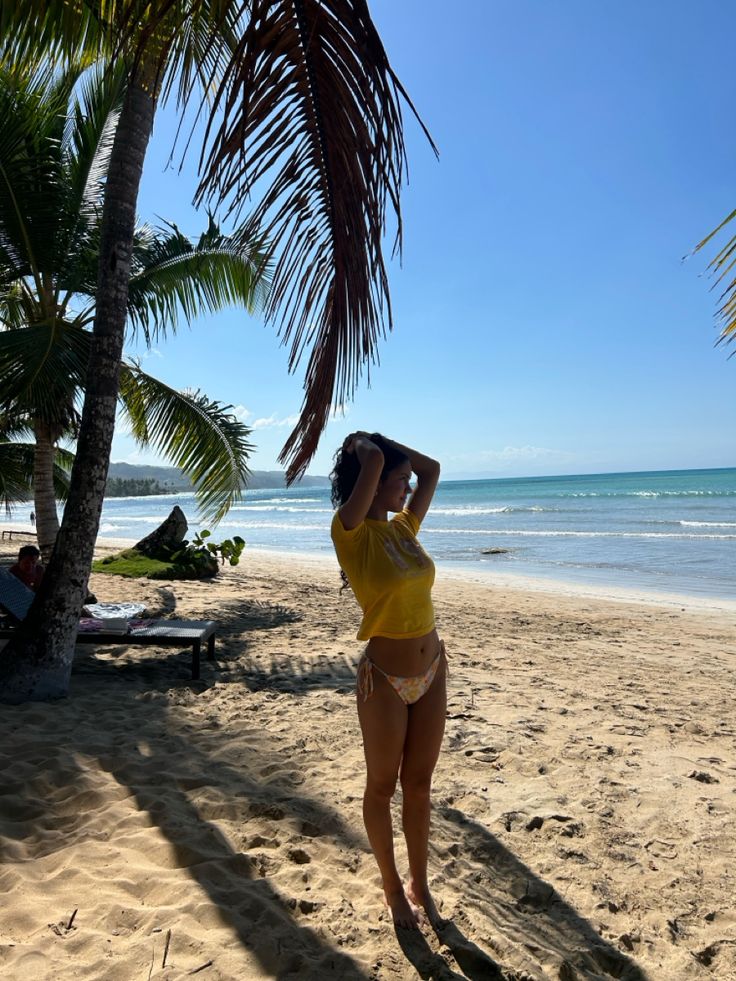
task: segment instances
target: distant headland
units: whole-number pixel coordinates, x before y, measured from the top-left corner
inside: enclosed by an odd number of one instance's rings
[[[110,463],[106,496],[143,496],[192,491],[192,485],[188,478],[176,467],[131,464],[123,462]],[[286,487],[284,471],[261,471],[253,470],[247,484],[248,489]],[[326,476],[305,476],[295,484],[304,487],[324,487],[330,485]]]

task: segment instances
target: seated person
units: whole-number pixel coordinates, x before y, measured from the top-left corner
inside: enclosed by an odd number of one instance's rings
[[[8,570],[29,588],[35,592],[41,584],[45,568],[39,563],[40,551],[34,545],[26,545],[19,548],[18,561]]]

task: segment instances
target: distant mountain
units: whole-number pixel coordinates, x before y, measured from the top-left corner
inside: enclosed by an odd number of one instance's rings
[[[161,466],[137,465],[121,462],[110,464],[109,476],[129,480],[152,479],[174,491],[192,491],[192,486],[189,480],[178,468]],[[252,471],[247,489],[276,488],[285,487],[285,474],[281,471]],[[329,485],[329,478],[321,476],[305,476],[295,485],[306,487],[324,487]]]

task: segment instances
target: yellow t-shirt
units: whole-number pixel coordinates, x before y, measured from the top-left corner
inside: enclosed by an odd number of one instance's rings
[[[435,623],[431,595],[435,574],[434,564],[416,539],[420,523],[412,511],[404,510],[389,521],[366,519],[353,530],[345,530],[337,512],[332,519],[331,535],[340,565],[346,574],[364,616],[357,637],[363,641],[375,636],[401,639],[423,636],[434,628]]]

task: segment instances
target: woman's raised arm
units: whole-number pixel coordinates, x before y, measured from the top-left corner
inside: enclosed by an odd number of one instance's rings
[[[348,436],[343,445],[343,452],[355,454],[360,464],[360,471],[354,487],[348,499],[338,510],[340,520],[345,530],[352,530],[363,522],[374,500],[384,465],[384,456],[380,448],[372,442],[366,433],[359,432]]]
[[[398,442],[387,439],[387,441],[408,458],[413,472],[417,478],[416,486],[406,507],[422,522],[429,508],[439,481],[441,467],[438,461]]]

